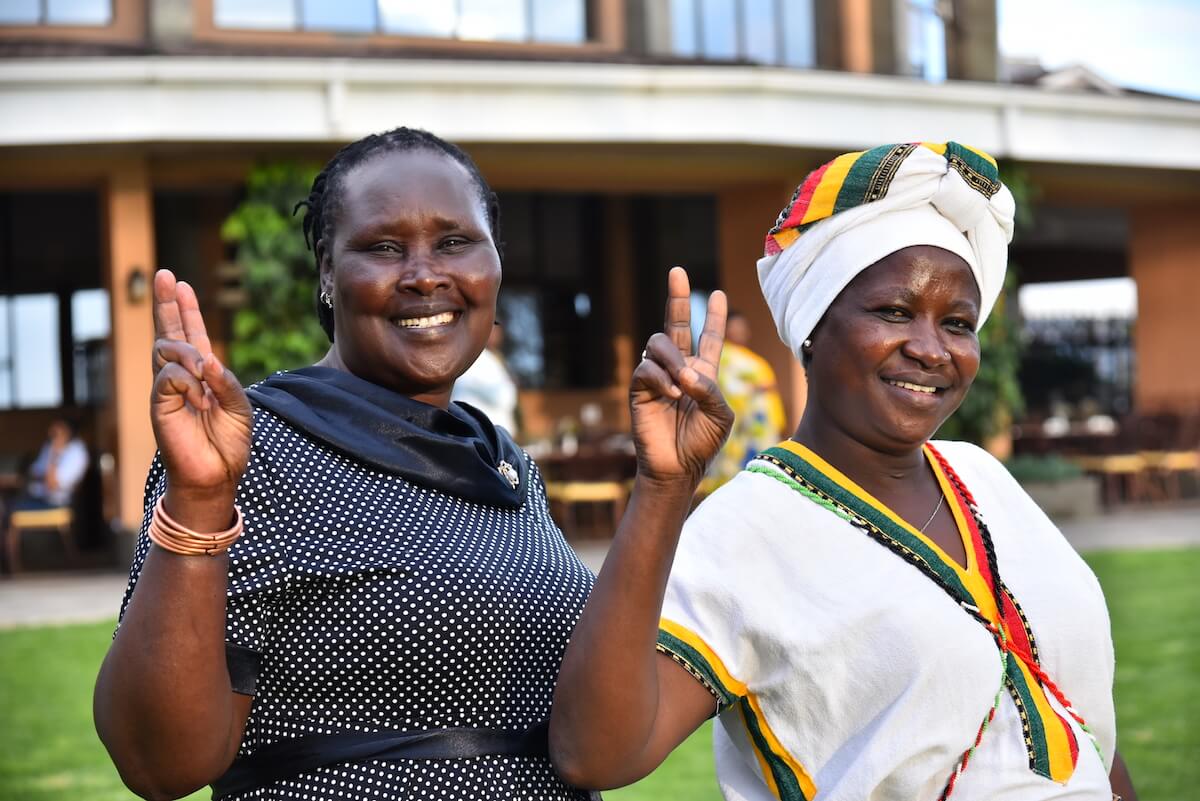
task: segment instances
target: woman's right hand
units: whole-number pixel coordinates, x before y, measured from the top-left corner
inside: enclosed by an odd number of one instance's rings
[[[154,319],[156,338],[153,354],[154,380],[151,399],[151,420],[172,495],[201,499],[232,498],[248,463],[253,413],[245,393],[234,374],[220,363],[213,353],[193,287],[177,280],[169,270],[159,270],[154,277]]]

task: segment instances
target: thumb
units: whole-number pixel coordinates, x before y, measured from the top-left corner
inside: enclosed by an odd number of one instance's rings
[[[718,384],[714,379],[701,373],[691,366],[682,368],[678,375],[678,383],[683,393],[694,400],[706,416],[718,419],[732,418],[732,412],[725,400]]]
[[[249,417],[251,413],[250,405],[243,389],[236,377],[228,368],[224,367],[213,353],[209,353],[204,359],[203,364],[204,379],[221,407],[232,414]]]

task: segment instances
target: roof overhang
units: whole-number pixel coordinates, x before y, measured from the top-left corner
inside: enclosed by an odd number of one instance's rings
[[[0,63],[0,146],[249,142],[326,143],[347,141],[401,124],[429,129],[455,141],[483,143],[576,143],[690,145],[756,145],[838,150],[895,141],[960,140],[1002,157],[1053,163],[1200,170],[1200,103],[1157,98],[1067,95],[1018,86],[955,82],[934,85],[915,79],[768,68],[492,61],[299,59],[234,57],[121,57],[84,59],[12,60]]]

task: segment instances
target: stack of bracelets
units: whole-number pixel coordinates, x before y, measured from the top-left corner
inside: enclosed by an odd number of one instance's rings
[[[231,527],[224,531],[210,534],[203,534],[182,526],[165,512],[161,497],[155,505],[148,532],[150,539],[156,544],[164,549],[180,555],[199,555],[214,556],[224,553],[241,536],[243,529],[243,519],[240,509],[234,505],[235,518]]]

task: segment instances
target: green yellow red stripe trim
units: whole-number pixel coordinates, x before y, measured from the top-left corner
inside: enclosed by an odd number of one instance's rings
[[[779,458],[817,489],[876,527],[881,533],[912,554],[928,572],[934,573],[956,599],[974,605],[976,600],[964,582],[965,571],[930,540],[921,535],[914,527],[869,493],[808,448],[790,439],[764,453]]]
[[[765,782],[773,794],[782,801],[812,801],[816,794],[816,786],[805,768],[782,744],[767,722],[759,701],[744,683],[733,676],[713,649],[697,634],[685,626],[663,617],[659,623],[658,646],[685,662],[717,690],[722,707],[736,704],[745,725]]]
[[[967,565],[961,565],[941,548],[872,495],[805,446],[790,440],[763,452],[768,461],[777,460],[805,482],[855,516],[870,523],[879,534],[889,539],[888,545],[917,558],[926,571],[940,579],[940,584],[955,600],[971,604],[991,625],[1003,627],[1011,656],[1006,683],[1020,713],[1031,770],[1054,781],[1064,783],[1072,776],[1078,757],[1078,743],[1070,724],[1053,709],[1041,684],[1029,666],[1037,663],[1033,635],[1010,592],[1002,586],[1003,616],[997,608],[993,589],[998,577],[993,576],[987,558],[987,546],[967,498],[953,485],[931,445],[924,452],[944,496],[948,499],[965,550]]]

